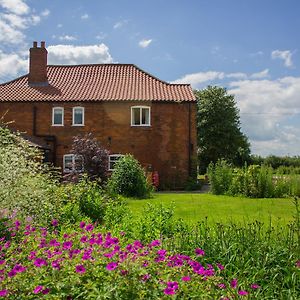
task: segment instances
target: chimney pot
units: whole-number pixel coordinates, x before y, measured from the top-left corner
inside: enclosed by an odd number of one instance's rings
[[[37,48],[37,41],[34,41],[33,44],[33,48]]]
[[[41,48],[45,48],[45,41],[41,41]]]

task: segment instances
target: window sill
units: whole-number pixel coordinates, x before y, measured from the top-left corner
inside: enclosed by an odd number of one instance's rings
[[[82,124],[72,124],[72,127],[84,127],[86,125]]]
[[[52,124],[52,127],[63,127],[65,125],[63,124]]]
[[[131,127],[144,127],[148,128],[152,126],[150,125],[135,125],[131,124]]]

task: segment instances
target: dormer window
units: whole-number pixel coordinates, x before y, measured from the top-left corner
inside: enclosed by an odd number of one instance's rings
[[[150,126],[150,107],[146,106],[135,106],[131,107],[131,126]]]
[[[52,126],[63,126],[64,124],[64,108],[62,107],[53,107],[52,112]]]
[[[73,110],[73,124],[71,125],[76,126],[84,126],[84,107],[74,107]]]

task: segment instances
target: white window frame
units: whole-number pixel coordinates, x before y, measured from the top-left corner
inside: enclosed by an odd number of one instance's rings
[[[76,155],[74,154],[66,154],[64,155],[63,156],[63,172],[66,173],[70,173],[75,171],[79,172],[83,172],[84,171],[83,160],[83,156],[82,159],[82,168],[80,170],[76,170],[75,167],[75,161]],[[72,170],[66,169],[65,159],[67,156],[72,157]]]
[[[149,106],[132,106],[131,109],[131,126],[138,127],[147,127],[151,126],[151,107]],[[134,116],[133,111],[135,109],[140,109],[140,122],[142,119],[142,109],[148,109],[149,111],[149,124],[134,124],[133,120]]]
[[[72,126],[84,126],[85,120],[85,111],[84,107],[80,106],[75,106],[77,107],[73,107],[72,112]],[[73,123],[75,122],[75,110],[77,109],[81,109],[82,113],[82,124],[77,124]]]
[[[64,107],[53,107],[52,110],[52,126],[64,126]],[[61,110],[62,112],[62,123],[60,124],[54,124],[55,109],[56,110]]]
[[[115,170],[111,168],[111,157],[118,157],[119,158],[125,155],[121,154],[111,154],[110,156],[109,154],[108,165],[108,169],[109,171],[113,171]]]

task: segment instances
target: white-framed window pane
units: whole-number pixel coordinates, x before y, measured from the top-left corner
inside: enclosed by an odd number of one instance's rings
[[[83,125],[84,123],[84,108],[80,107],[76,107],[78,108],[73,108],[73,125]]]
[[[73,171],[73,159],[74,155],[70,155],[72,154],[68,155],[64,155],[64,172],[69,172]]]
[[[149,116],[150,114],[149,108],[143,108],[141,109],[142,111],[142,120],[141,124],[145,125],[149,125],[151,123],[149,122],[150,120]]]
[[[112,170],[110,171],[114,170],[116,162],[124,155],[118,154],[112,154],[114,155],[110,155],[109,158],[109,170]]]
[[[63,125],[63,109],[61,108],[54,108],[53,111],[53,125]]]
[[[138,108],[133,108],[133,124],[136,125],[140,125],[140,109]]]

